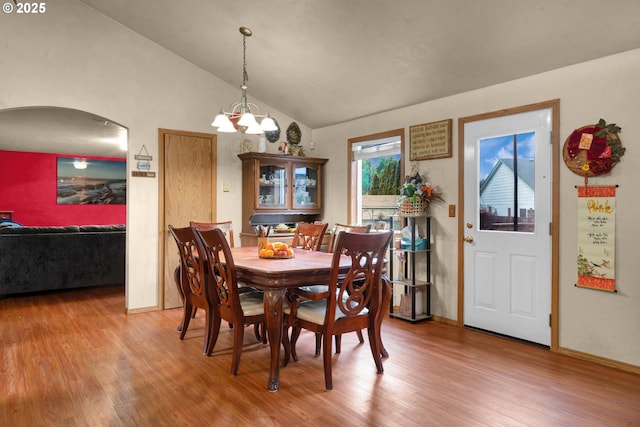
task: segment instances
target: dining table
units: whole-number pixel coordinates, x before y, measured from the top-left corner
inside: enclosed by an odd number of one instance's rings
[[[230,248],[235,267],[238,281],[246,283],[264,291],[264,309],[267,333],[270,350],[270,371],[267,387],[269,391],[277,391],[279,387],[280,350],[283,328],[283,314],[284,302],[287,289],[295,288],[311,284],[323,284],[329,281],[332,264],[333,254],[325,252],[304,250],[293,248],[294,257],[290,258],[260,258],[257,245]],[[351,266],[351,257],[341,256],[339,270],[345,274]]]
[[[258,246],[231,247],[231,252],[236,270],[237,280],[264,291],[264,309],[267,334],[270,350],[270,371],[267,386],[269,391],[278,391],[279,385],[280,350],[283,330],[283,316],[284,302],[287,289],[291,289],[308,285],[328,283],[332,267],[333,253],[292,248],[295,255],[291,258],[260,258]],[[380,333],[380,327],[383,315],[382,310],[389,302],[391,294],[391,285],[383,270],[380,312],[375,314],[376,318],[376,345],[383,356],[388,358],[388,353],[382,344]],[[342,254],[339,264],[339,274],[346,274],[351,266],[351,258]]]

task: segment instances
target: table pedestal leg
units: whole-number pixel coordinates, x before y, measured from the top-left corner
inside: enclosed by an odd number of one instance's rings
[[[264,308],[266,324],[271,356],[270,365],[270,373],[268,383],[268,391],[277,391],[279,387],[279,363],[281,340],[282,339],[283,305],[284,296],[286,291],[285,289],[268,289],[264,291]]]

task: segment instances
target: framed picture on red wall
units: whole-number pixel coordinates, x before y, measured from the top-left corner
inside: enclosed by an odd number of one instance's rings
[[[86,158],[57,157],[57,204],[126,204],[126,161],[90,159]]]

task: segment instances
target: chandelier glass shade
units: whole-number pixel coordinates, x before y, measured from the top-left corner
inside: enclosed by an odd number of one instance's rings
[[[239,131],[246,134],[262,134],[266,131],[277,131],[278,127],[273,119],[268,114],[260,115],[257,105],[247,102],[247,88],[248,74],[246,68],[246,37],[252,36],[252,31],[246,27],[240,27],[239,30],[243,37],[243,77],[241,101],[233,104],[228,112],[221,108],[211,124],[212,126],[217,128],[217,132],[226,133],[233,133]],[[258,124],[258,119],[262,120]]]

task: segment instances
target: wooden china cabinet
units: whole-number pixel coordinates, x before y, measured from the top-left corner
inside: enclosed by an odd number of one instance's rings
[[[270,239],[290,241],[294,233],[290,230],[275,233],[275,225],[285,224],[293,228],[299,221],[312,222],[320,218],[322,210],[322,188],[323,182],[322,169],[327,159],[300,156],[250,152],[237,155],[242,161],[242,220],[241,241],[243,246],[252,246],[257,244],[257,237],[253,226],[260,225],[271,227]]]

